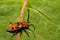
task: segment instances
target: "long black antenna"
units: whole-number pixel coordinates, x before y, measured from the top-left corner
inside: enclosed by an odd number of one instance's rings
[[[28,13],[27,22],[29,22],[29,16],[30,10],[28,8]]]

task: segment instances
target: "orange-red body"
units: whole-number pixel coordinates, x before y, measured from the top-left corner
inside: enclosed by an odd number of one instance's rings
[[[20,23],[19,21],[18,23],[14,23],[10,24],[7,30],[8,32],[12,32],[13,33],[19,30],[27,29],[29,25],[29,23],[27,22],[22,22]]]

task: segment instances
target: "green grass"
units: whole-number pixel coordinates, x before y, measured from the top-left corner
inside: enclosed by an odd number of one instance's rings
[[[28,3],[30,3],[28,5],[30,4],[32,6],[42,12],[43,14],[40,13],[37,10],[30,8],[30,19],[29,19],[30,20],[30,23],[34,24],[36,29],[34,32],[36,37],[34,38],[32,33],[30,33],[30,37],[27,36],[25,33],[23,32],[22,36],[21,36],[21,40],[60,40],[60,0],[28,0]],[[9,25],[9,22],[16,22],[19,21],[20,12],[23,4],[23,1],[19,0],[16,1],[16,0],[14,0],[13,1],[11,0],[9,1],[9,0],[0,0],[0,40],[15,40],[15,37],[12,38],[11,36],[13,35],[12,34],[5,31],[6,31]],[[24,21],[26,21],[27,18],[27,8],[25,12]],[[51,19],[50,21],[49,19]],[[33,30],[33,28],[31,28]],[[46,16],[43,16],[46,15]],[[43,15],[43,14],[45,14]],[[46,17],[46,16],[48,16]],[[47,18],[47,17],[49,17]],[[48,18],[50,18],[48,19]],[[29,32],[29,31],[27,30]]]

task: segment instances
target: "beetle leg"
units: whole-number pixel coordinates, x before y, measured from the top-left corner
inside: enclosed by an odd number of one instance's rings
[[[28,31],[29,29],[33,34],[34,38],[35,36],[34,32],[30,29],[28,27]]]
[[[11,36],[13,37],[18,33],[15,33]]]
[[[34,29],[35,32],[35,26],[33,24],[29,24],[30,27],[31,25]]]
[[[24,31],[28,36],[29,38],[29,35],[25,29],[24,30]]]

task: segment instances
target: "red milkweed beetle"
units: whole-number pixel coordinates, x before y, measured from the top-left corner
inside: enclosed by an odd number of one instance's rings
[[[28,15],[27,22],[20,22],[14,23],[10,23],[9,28],[8,26],[7,31],[11,33],[15,33],[18,34],[16,33],[21,32],[24,31],[29,37],[29,35],[26,30],[27,29],[31,31],[34,32],[30,29],[29,28],[29,26],[33,26],[33,27],[35,31],[35,26],[34,25],[29,23],[29,8],[28,11]],[[14,34],[14,35],[15,35],[16,34]]]

